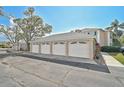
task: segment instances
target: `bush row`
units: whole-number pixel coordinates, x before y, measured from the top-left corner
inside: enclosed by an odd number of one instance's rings
[[[0,48],[10,48],[8,46],[4,45],[0,45]]]
[[[120,47],[116,46],[102,46],[101,49],[102,52],[120,52]]]

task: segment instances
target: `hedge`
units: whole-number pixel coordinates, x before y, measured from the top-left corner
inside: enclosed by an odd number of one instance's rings
[[[5,45],[1,44],[0,44],[0,48],[11,48]]]
[[[120,52],[120,47],[116,46],[102,46],[101,49],[102,52]]]

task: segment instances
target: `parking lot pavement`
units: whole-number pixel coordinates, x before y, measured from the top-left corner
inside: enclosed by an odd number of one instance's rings
[[[14,54],[16,55],[26,57],[34,59],[36,59],[49,62],[60,64],[72,66],[80,68],[88,69],[98,71],[105,72],[109,73],[109,70],[107,66],[102,62],[97,62],[93,60],[86,58],[73,57],[69,56],[63,56],[53,55],[45,54],[33,53],[29,53],[25,52],[23,53],[16,54],[18,53]]]
[[[10,77],[8,71],[6,71],[6,67],[5,66],[0,64],[0,87],[4,87],[2,86],[6,87],[4,86],[9,87],[13,87],[20,86],[20,85],[13,81]]]
[[[34,59],[18,56],[2,56],[2,57],[0,60],[0,86],[2,86],[6,87],[10,86],[15,87],[13,86],[31,87],[55,87],[59,86],[68,87],[72,86],[75,87],[79,87],[83,86],[83,87],[87,86],[91,86],[95,87],[96,86],[101,87],[101,86],[105,87],[110,86],[115,86],[119,87],[120,86],[124,86],[123,82],[121,82],[115,77],[110,74],[112,73],[108,73],[99,71],[92,70],[90,69],[80,68],[76,66],[75,67],[70,65],[58,64],[53,62],[40,60]],[[123,78],[122,79],[123,81]]]

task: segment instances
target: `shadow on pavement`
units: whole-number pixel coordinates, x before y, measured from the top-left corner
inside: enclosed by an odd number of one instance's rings
[[[107,73],[111,73],[110,72],[107,66],[108,65],[102,64],[97,64],[85,63],[81,62],[83,63],[79,62],[71,61],[61,60],[63,59],[59,60],[61,59],[51,58],[53,59],[49,58],[45,58],[40,56],[40,57],[36,55],[34,55],[28,54],[30,55],[26,54],[18,54],[18,56],[27,57],[29,58],[41,60],[54,63],[66,65],[72,66],[76,67],[83,68],[91,70],[103,72]]]
[[[7,53],[3,54],[0,54],[0,59],[5,58],[9,56],[17,56],[28,57],[29,58],[41,60],[54,63],[66,65],[73,66],[75,67],[87,69],[97,71],[108,73],[110,73],[110,72],[106,64],[101,64],[97,63],[95,64],[84,62],[78,62],[74,61],[64,60],[60,59],[62,60],[55,58],[47,58],[40,56],[30,53],[29,54],[17,53]]]
[[[0,54],[0,59],[6,58],[6,57],[10,56],[14,56],[16,55],[12,55],[8,53],[4,54]]]

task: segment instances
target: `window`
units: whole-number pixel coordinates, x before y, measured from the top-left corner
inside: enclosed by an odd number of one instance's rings
[[[85,44],[87,43],[83,41],[79,41],[80,44]]]
[[[64,42],[60,42],[60,44],[66,44]]]
[[[94,32],[94,35],[96,35],[96,32]]]
[[[78,42],[71,42],[71,44],[76,44]]]
[[[55,42],[54,45],[58,44],[58,42]]]

